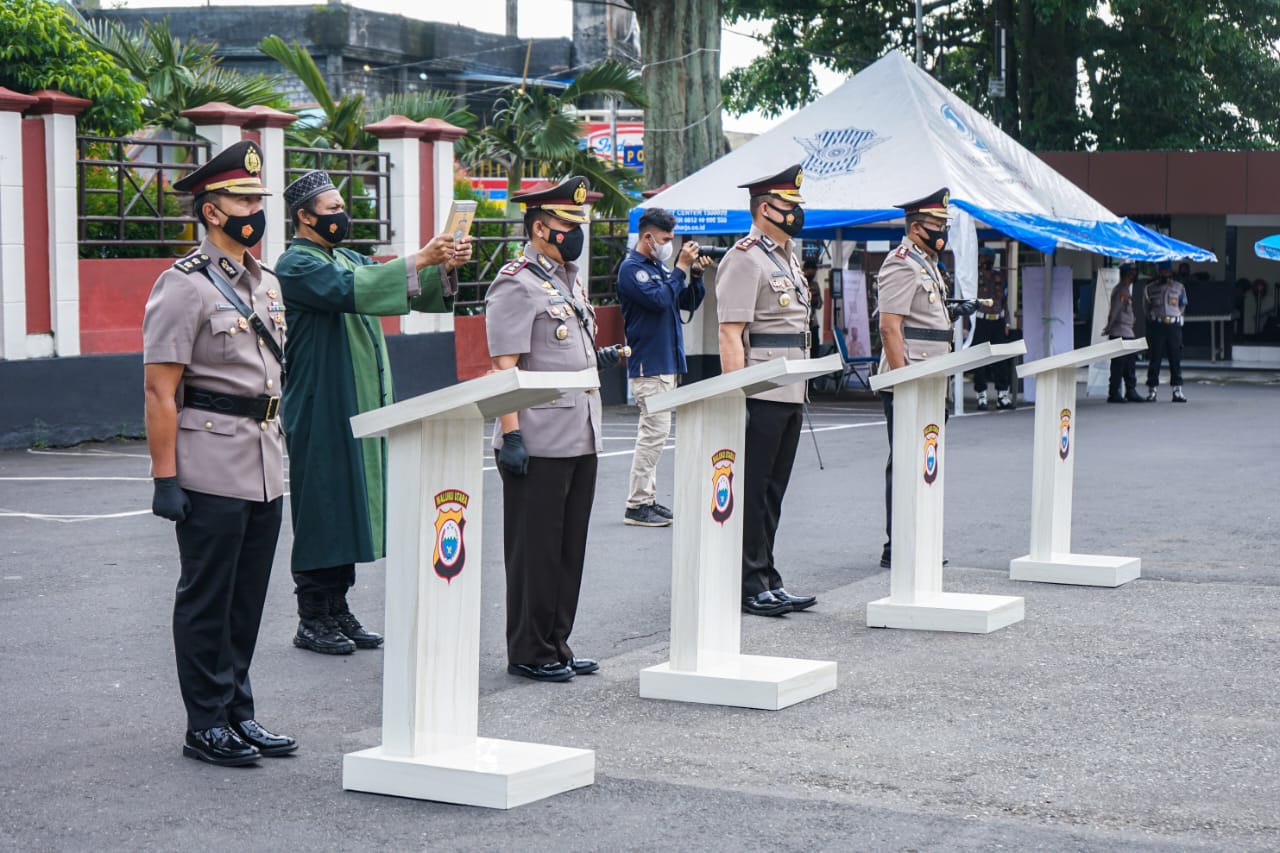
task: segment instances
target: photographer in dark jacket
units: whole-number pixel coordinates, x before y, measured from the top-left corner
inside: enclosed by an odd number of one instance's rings
[[[706,296],[701,274],[710,261],[699,255],[699,246],[692,240],[685,241],[672,270],[665,265],[673,256],[675,218],[662,208],[645,209],[638,223],[638,241],[618,269],[617,292],[624,320],[626,340],[632,351],[627,363],[631,392],[641,409],[624,522],[636,526],[660,527],[672,524],[672,510],[656,502],[656,469],[670,430],[670,412],[648,414],[644,402],[647,397],[676,388],[677,376],[686,372],[680,310],[696,311]]]

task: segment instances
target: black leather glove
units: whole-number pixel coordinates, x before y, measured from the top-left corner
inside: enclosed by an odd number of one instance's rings
[[[618,347],[611,346],[596,349],[596,356],[597,368],[603,370],[617,365],[621,359],[621,353]]]
[[[978,301],[971,299],[958,301],[949,305],[949,310],[953,319],[967,317],[975,313],[978,307]]]
[[[528,468],[529,456],[523,444],[523,439],[520,430],[515,430],[504,434],[503,443],[498,455],[498,463],[504,470],[516,476],[526,476]]]
[[[176,522],[183,522],[191,510],[190,501],[184,490],[179,486],[177,476],[154,478],[154,491],[152,513],[158,516]]]

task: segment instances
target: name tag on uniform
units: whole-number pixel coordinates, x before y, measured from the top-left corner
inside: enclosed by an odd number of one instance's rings
[[[222,303],[218,302],[220,303],[215,303],[215,310],[220,311],[232,311],[236,310],[234,306],[230,304],[226,303]]]
[[[792,283],[790,279],[780,276],[776,276],[770,278],[770,288],[776,292],[779,292],[790,289]]]

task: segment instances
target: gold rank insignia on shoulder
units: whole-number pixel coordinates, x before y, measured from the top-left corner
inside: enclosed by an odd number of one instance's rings
[[[747,236],[738,241],[735,245],[735,249],[746,251],[755,245],[757,241],[756,237]]]
[[[903,259],[907,258],[909,254],[909,248],[905,245],[900,245],[895,252],[894,255],[896,258]]]
[[[500,274],[511,276],[516,274],[526,266],[528,262],[527,258],[522,256],[509,262],[501,268]]]
[[[206,254],[201,253],[192,255],[177,261],[173,264],[174,268],[187,273],[195,272],[204,268],[210,263],[210,257]]]
[[[219,258],[219,266],[224,273],[229,277],[233,277],[237,276],[239,272],[229,260],[225,258]]]
[[[568,329],[566,325],[562,324],[555,329],[555,337],[559,340],[564,341],[568,336]]]

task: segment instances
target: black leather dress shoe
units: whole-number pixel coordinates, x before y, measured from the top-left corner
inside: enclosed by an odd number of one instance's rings
[[[261,756],[259,749],[247,743],[229,726],[218,726],[212,728],[187,732],[183,749],[184,756],[221,766],[239,766],[256,762]]]
[[[571,669],[575,675],[581,675],[593,673],[599,670],[600,666],[598,662],[591,659],[579,658],[573,657],[563,664]]]
[[[777,599],[789,603],[793,611],[801,611],[811,606],[816,603],[816,596],[812,596],[794,595],[788,592],[783,587],[769,591]]]
[[[572,679],[575,674],[574,670],[564,663],[557,662],[539,665],[508,664],[508,670],[509,674],[517,675],[538,681],[551,682],[563,682]]]
[[[789,602],[781,600],[772,593],[766,591],[755,595],[744,597],[742,608],[745,613],[763,616],[780,616],[792,611],[793,607]]]
[[[275,734],[265,729],[253,719],[231,723],[234,729],[245,742],[257,748],[263,756],[280,756],[296,751],[298,744],[294,738],[284,735]]]
[[[883,569],[891,569],[891,556],[889,552],[884,551],[880,560],[880,567]],[[949,564],[949,560],[944,557],[942,561],[942,565],[945,569]]]

